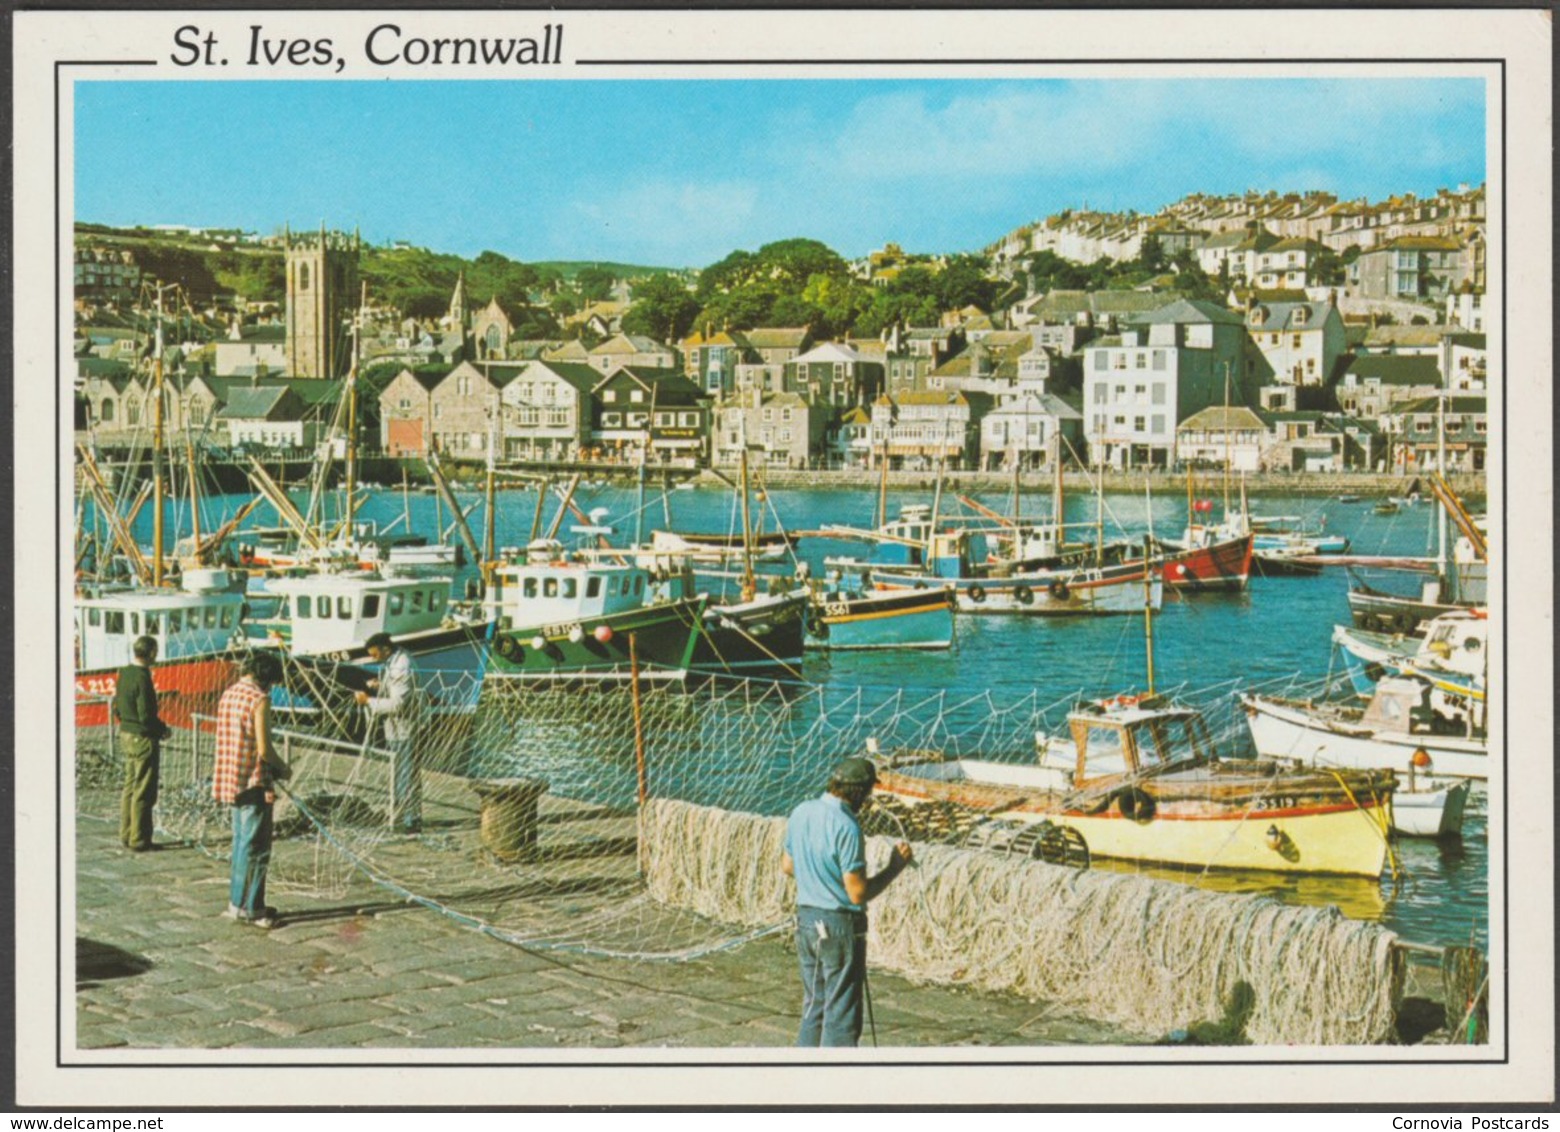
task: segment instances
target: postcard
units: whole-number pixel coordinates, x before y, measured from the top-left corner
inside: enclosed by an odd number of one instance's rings
[[[1554,1102],[1550,20],[1543,11],[301,11],[21,12],[15,15],[15,573],[16,1100],[37,1108],[819,1104],[1476,1105]]]

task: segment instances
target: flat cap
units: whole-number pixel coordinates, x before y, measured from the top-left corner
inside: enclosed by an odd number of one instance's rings
[[[874,764],[868,759],[860,757],[852,757],[844,760],[836,766],[831,777],[831,781],[846,785],[873,785],[878,781]]]

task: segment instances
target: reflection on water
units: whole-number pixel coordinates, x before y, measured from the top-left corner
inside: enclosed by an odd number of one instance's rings
[[[1147,662],[1142,617],[1016,618],[959,617],[956,648],[941,652],[811,653],[804,664],[805,682],[824,690],[759,710],[708,692],[656,703],[644,720],[650,791],[777,815],[819,791],[834,759],[864,751],[867,741],[932,747],[955,754],[1019,761],[1033,758],[1033,729],[1060,727],[1068,704],[1079,694],[1113,694],[1147,687]],[[1231,693],[1235,684],[1268,685],[1296,676],[1317,681],[1333,676],[1331,626],[1348,620],[1348,577],[1339,569],[1314,578],[1253,578],[1244,594],[1167,596],[1153,624],[1156,686],[1200,690],[1214,730],[1238,753],[1246,732]],[[1410,940],[1436,944],[1486,943],[1489,911],[1487,794],[1475,789],[1461,841],[1401,840],[1399,883],[1254,874],[1164,872],[1167,878],[1239,892],[1264,892],[1299,904],[1333,903],[1352,916],[1380,921]],[[632,805],[637,785],[633,721],[626,698],[585,692],[538,707],[528,720],[511,707],[489,710],[490,681],[476,727],[477,774],[543,773],[560,793],[604,792],[612,804]],[[1368,503],[1252,497],[1253,514],[1300,514],[1350,538],[1358,554],[1423,555],[1433,545],[1434,507],[1377,517]],[[773,490],[763,511],[788,530],[817,530],[827,523],[871,527],[877,494],[870,490]],[[647,500],[644,526],[722,533],[739,529],[733,492],[700,489]],[[1175,537],[1186,520],[1185,494],[1178,490],[1146,502],[1138,493],[1107,497],[1106,526]],[[437,504],[430,495],[371,494],[359,514],[385,526],[409,511],[414,532],[434,530]],[[527,542],[537,495],[528,491],[500,494],[497,530],[499,546]],[[632,537],[637,502],[632,488],[583,489],[575,501],[586,510],[605,506],[624,543]],[[819,578],[824,555],[862,553],[861,544],[808,538],[801,555]],[[1066,508],[1081,537],[1092,537],[1095,501],[1074,493]],[[888,509],[932,501],[930,481],[921,490],[889,492]],[[1048,491],[1036,490],[1022,502],[1026,517],[1046,515]],[[973,497],[1004,514],[1011,509],[1008,493],[989,490]],[[241,501],[208,499],[206,530]],[[931,715],[943,722],[929,734],[916,728]],[[150,516],[138,517],[137,533],[150,538]]]

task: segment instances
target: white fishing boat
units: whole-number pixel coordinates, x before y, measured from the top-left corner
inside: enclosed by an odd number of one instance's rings
[[[244,596],[232,588],[225,570],[186,570],[181,588],[143,586],[105,590],[76,597],[74,606],[76,726],[83,727],[106,725],[119,669],[131,662],[133,641],[144,635],[157,640],[159,651],[152,678],[161,700],[161,718],[173,726],[190,727],[192,714],[211,712],[218,696],[233,677],[244,612]]]
[[[1462,701],[1415,677],[1387,677],[1378,682],[1374,696],[1365,706],[1339,701],[1313,701],[1249,694],[1240,697],[1257,751],[1264,756],[1292,758],[1303,762],[1359,769],[1388,768],[1406,775],[1418,751],[1430,757],[1432,772],[1457,778],[1488,779],[1488,748],[1482,703]]]
[[[1416,675],[1445,691],[1482,700],[1486,697],[1488,615],[1484,609],[1445,612],[1426,624],[1423,637],[1381,633],[1340,625],[1333,627],[1333,644],[1338,647],[1355,690],[1362,696],[1370,696],[1383,675]]]

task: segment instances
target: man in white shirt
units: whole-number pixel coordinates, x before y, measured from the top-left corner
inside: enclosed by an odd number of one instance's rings
[[[422,720],[423,702],[410,655],[402,648],[395,647],[389,634],[381,632],[371,636],[365,644],[369,656],[381,665],[379,678],[368,683],[376,695],[360,692],[355,694],[357,702],[383,721],[383,744],[391,752],[392,772],[391,824],[398,833],[417,834],[421,827],[421,782],[418,731]]]

